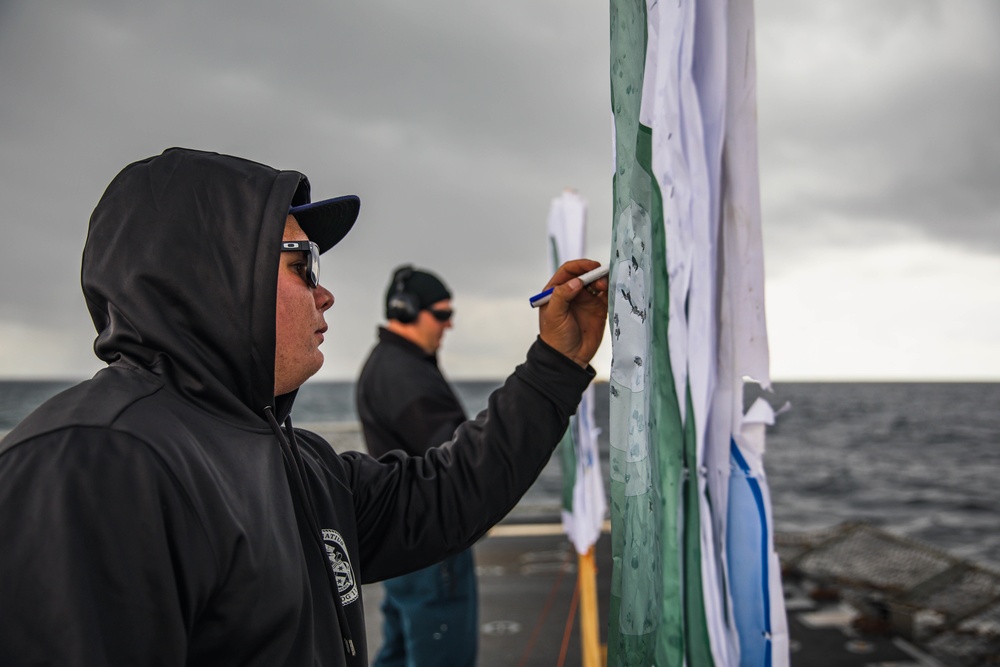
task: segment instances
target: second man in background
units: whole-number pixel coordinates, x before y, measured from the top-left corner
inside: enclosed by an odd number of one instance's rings
[[[411,456],[421,456],[430,448],[449,440],[454,430],[467,418],[458,398],[438,367],[436,354],[446,329],[452,327],[451,293],[441,279],[429,272],[403,265],[393,273],[385,299],[387,325],[378,329],[379,340],[363,367],[357,385],[357,409],[370,455],[380,457],[399,449]],[[377,667],[391,667],[408,665],[454,667],[472,666],[476,662],[478,627],[478,601],[472,548],[433,566],[384,582],[383,622],[383,644],[373,664]]]

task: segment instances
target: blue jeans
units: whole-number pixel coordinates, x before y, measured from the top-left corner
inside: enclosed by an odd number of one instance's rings
[[[478,638],[478,599],[473,555],[470,549],[437,564],[384,582],[385,596],[382,606],[383,618],[383,644],[373,663],[373,667],[473,667],[476,661]]]

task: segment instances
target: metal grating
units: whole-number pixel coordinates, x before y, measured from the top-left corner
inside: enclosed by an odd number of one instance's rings
[[[949,622],[960,621],[1000,599],[1000,575],[980,567],[962,565],[952,569],[940,576],[918,587],[905,596],[905,602],[914,606],[939,612],[945,615]]]
[[[963,622],[955,629],[940,633],[926,642],[926,648],[931,654],[950,665],[958,665],[974,667],[989,667],[1000,665],[1000,601]]]
[[[840,535],[817,546],[797,559],[796,566],[804,575],[848,585],[870,587],[889,592],[903,592],[949,569],[957,561],[951,557],[877,530],[865,524],[848,524]]]
[[[792,563],[803,554],[835,536],[839,535],[842,531],[841,526],[808,532],[776,532],[774,536],[774,546],[782,565]]]
[[[775,545],[787,571],[822,585],[835,588],[843,600],[848,601],[862,613],[880,615],[895,632],[920,645],[946,665],[968,667],[1000,667],[1000,573],[963,561],[924,545],[889,534],[863,523],[848,523],[823,532],[794,535],[775,534]]]

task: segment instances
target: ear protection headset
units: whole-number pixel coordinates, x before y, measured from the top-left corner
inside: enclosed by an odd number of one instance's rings
[[[411,323],[417,320],[420,311],[419,300],[415,295],[406,291],[406,284],[413,273],[413,266],[408,265],[398,268],[393,277],[393,290],[388,299],[386,309],[386,319],[393,319],[403,323]]]

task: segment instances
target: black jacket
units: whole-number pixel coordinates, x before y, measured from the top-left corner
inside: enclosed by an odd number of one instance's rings
[[[429,448],[448,441],[457,427],[466,420],[466,415],[457,397],[438,367],[436,355],[428,354],[416,344],[384,328],[379,328],[379,342],[368,357],[356,384],[357,412],[362,425],[369,453],[376,457],[398,448],[413,456],[423,455]]]
[[[83,259],[82,285],[98,334],[94,350],[109,366],[91,379],[51,399],[19,424],[0,444],[0,665],[366,665],[367,660],[360,584],[404,573],[467,547],[501,518],[531,484],[560,436],[591,376],[538,341],[492,399],[487,413],[461,426],[452,442],[419,458],[391,455],[379,461],[357,453],[339,456],[317,435],[276,425],[290,412],[294,394],[273,398],[276,287],[279,247],[288,205],[309,200],[306,177],[231,157],[174,149],[126,168],[109,187],[93,215]],[[354,655],[344,648],[353,634]]]

